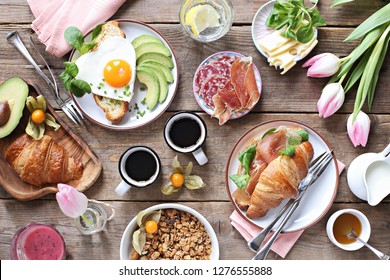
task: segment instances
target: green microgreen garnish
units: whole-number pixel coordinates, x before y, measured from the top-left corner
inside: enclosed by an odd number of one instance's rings
[[[307,43],[314,37],[314,28],[327,25],[317,9],[309,8],[304,5],[304,0],[288,0],[290,1],[280,0],[274,3],[274,8],[271,12],[266,21],[266,25],[279,30],[286,26],[286,28],[281,35],[303,43]],[[316,5],[317,1],[314,1]]]

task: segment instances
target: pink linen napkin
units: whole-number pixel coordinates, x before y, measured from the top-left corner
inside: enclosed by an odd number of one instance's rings
[[[280,234],[271,248],[272,252],[273,251],[283,258],[284,258],[301,235],[304,230],[296,231],[296,232]],[[247,220],[245,220],[236,210],[230,215],[231,223],[244,238],[247,241],[251,240],[257,234],[262,230],[250,224]],[[340,175],[343,170],[345,166],[341,161],[337,160],[339,173]],[[270,237],[270,236],[266,238],[265,243]]]
[[[126,0],[53,0],[49,1],[43,0],[27,0],[35,19],[32,23],[32,28],[37,34],[41,42],[46,45],[46,51],[60,58],[73,48],[66,42],[63,35],[66,28],[70,26],[75,26],[79,28],[84,35],[100,23],[104,22],[112,16]]]

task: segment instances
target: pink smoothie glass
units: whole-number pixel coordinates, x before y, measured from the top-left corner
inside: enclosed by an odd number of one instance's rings
[[[66,248],[64,240],[62,236],[53,226],[42,223],[31,223],[18,230],[14,236],[11,243],[11,259],[16,260],[64,260],[66,257]]]

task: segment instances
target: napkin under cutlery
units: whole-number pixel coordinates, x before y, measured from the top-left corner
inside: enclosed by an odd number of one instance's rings
[[[290,233],[284,233],[280,234],[271,248],[271,250],[283,258],[285,257],[299,238],[304,231],[305,230],[300,230],[302,231],[298,231]],[[251,224],[240,215],[237,211],[233,211],[230,217],[231,223],[244,238],[247,241],[251,240],[254,236],[258,234],[262,229],[256,227]],[[337,160],[339,175],[345,167],[345,166],[341,161]],[[273,235],[268,235],[264,242],[266,242]]]
[[[84,35],[91,30],[97,25],[105,21],[115,14],[115,13],[126,0],[53,0],[49,1],[43,0],[27,0],[35,19],[32,23],[32,28],[37,34],[41,42],[46,45],[46,51],[60,58],[73,48],[64,40],[64,32],[67,27],[71,26],[75,26],[79,28]]]

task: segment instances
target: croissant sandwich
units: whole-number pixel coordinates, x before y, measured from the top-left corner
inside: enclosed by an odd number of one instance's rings
[[[11,144],[5,152],[5,158],[15,170],[22,180],[34,186],[38,187],[47,184],[65,183],[71,180],[76,180],[81,178],[83,173],[83,167],[82,163],[68,156],[64,148],[56,143],[50,136],[44,135],[42,139],[38,140],[35,140],[26,134],[24,134],[11,143]]]
[[[238,172],[241,175],[234,175],[230,178],[236,183],[239,188],[233,192],[233,196],[238,207],[246,211],[246,217],[251,218],[263,217],[271,208],[275,208],[286,198],[294,198],[298,193],[297,189],[300,182],[307,174],[309,165],[314,153],[312,145],[308,140],[308,135],[306,131],[298,127],[279,127],[266,134],[260,139],[255,139],[251,141],[246,149],[240,157],[241,165]],[[252,159],[248,167],[248,160],[243,160],[251,157],[248,153],[252,149]],[[246,165],[246,174],[243,165]],[[247,182],[243,179],[247,176]]]

